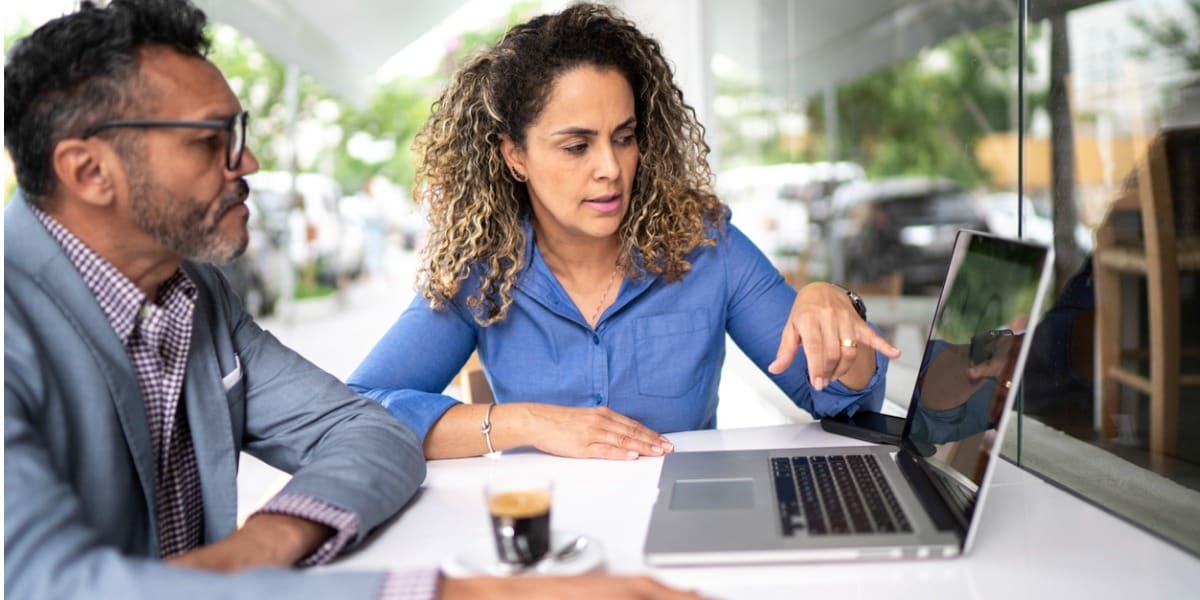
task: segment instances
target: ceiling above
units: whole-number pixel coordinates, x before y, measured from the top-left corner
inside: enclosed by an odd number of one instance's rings
[[[758,59],[753,67],[772,90],[793,97],[856,78],[914,54],[953,35],[991,25],[1016,22],[1020,0],[760,0],[751,5],[725,0],[670,0],[681,5],[692,2],[706,4],[712,16],[711,33],[720,47],[725,43],[746,47],[758,40]],[[464,6],[467,0],[193,0],[215,21],[226,23],[245,33],[276,58],[296,65],[351,102],[365,102],[374,83],[374,74],[383,63]],[[1092,3],[1097,0],[1042,0],[1030,3],[1031,21]],[[657,2],[661,0],[608,0],[628,10],[641,2]],[[757,13],[757,20],[743,18]],[[712,43],[700,39],[701,47]],[[702,50],[681,49],[683,53]]]
[[[800,97],[832,85],[853,80],[916,54],[951,37],[986,27],[1010,25],[1015,32],[1022,0],[866,0],[833,2],[829,0],[760,0],[758,34],[760,42],[762,79],[771,90],[786,97]],[[1094,3],[1099,0],[1041,0],[1029,3],[1029,22],[1035,22]]]
[[[280,60],[295,64],[303,71],[321,81],[337,94],[352,102],[365,102],[373,85],[375,73],[387,60],[439,24],[463,5],[465,0],[417,1],[413,0],[193,0],[207,14],[210,20],[227,24],[253,39],[267,52]]]

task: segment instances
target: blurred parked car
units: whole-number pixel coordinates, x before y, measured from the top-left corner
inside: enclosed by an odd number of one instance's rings
[[[851,282],[876,282],[893,272],[900,272],[904,294],[936,293],[946,274],[956,233],[961,228],[988,232],[988,225],[973,199],[955,182],[942,179],[916,178],[891,179],[853,183],[840,188],[833,196],[833,280]]]
[[[266,216],[252,196],[246,200],[250,213],[247,225],[249,232],[249,241],[245,252],[234,261],[219,266],[234,290],[242,300],[245,308],[254,317],[268,316],[273,313],[278,302],[284,294],[292,275],[290,261],[287,254],[285,230],[271,227]]]
[[[315,270],[318,282],[331,285],[357,277],[363,270],[364,245],[361,227],[343,213],[342,193],[338,185],[330,178],[316,173],[300,173],[296,176],[294,197],[290,176],[287,172],[265,171],[248,176],[252,196],[257,198],[268,222],[288,230],[288,254],[294,267],[300,270],[310,266]]]
[[[811,223],[825,217],[829,195],[838,187],[848,182],[863,179],[863,170],[859,165],[846,162],[824,163],[795,163],[742,167],[722,171],[716,178],[717,193],[721,200],[730,206],[732,213],[732,222],[757,244],[764,253],[775,262],[781,257],[807,254],[812,236]]]
[[[1018,196],[1014,193],[996,193],[987,195],[980,200],[980,206],[990,231],[1001,234],[1016,237],[1018,232],[1018,221],[1024,223],[1021,232],[1023,238],[1053,246],[1053,224],[1048,200],[1034,200],[1026,199],[1025,210],[1018,216]],[[1077,223],[1073,235],[1074,241],[1083,252],[1091,252],[1094,242],[1090,229],[1082,223]]]

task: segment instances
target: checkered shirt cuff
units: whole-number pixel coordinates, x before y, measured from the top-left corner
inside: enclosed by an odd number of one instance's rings
[[[306,567],[324,564],[337,555],[358,533],[358,519],[353,513],[308,496],[292,494],[278,494],[256,512],[282,514],[297,517],[325,525],[335,530],[335,534],[308,556],[298,562],[297,566]]]
[[[423,569],[388,573],[384,579],[378,595],[379,600],[430,600],[437,598],[442,579],[438,569]]]

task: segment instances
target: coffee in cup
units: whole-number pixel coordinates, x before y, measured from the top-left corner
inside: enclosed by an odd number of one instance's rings
[[[537,562],[549,552],[551,541],[550,515],[551,499],[551,486],[548,482],[509,483],[488,485],[486,495],[498,557],[500,561],[511,565],[528,566]]]

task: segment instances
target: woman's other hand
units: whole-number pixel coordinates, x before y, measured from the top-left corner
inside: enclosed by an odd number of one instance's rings
[[[570,407],[528,402],[494,404],[489,415],[487,405],[459,404],[450,408],[430,429],[424,441],[425,454],[428,459],[455,458],[480,455],[491,449],[499,451],[521,446],[532,446],[546,453],[568,457],[632,460],[642,456],[661,456],[673,450],[673,445],[665,437],[634,420],[605,407]],[[482,422],[486,416],[489,421],[488,435],[482,434]],[[490,439],[490,447],[484,445]]]
[[[634,420],[607,408],[566,407],[544,404],[520,403],[501,406],[507,409],[505,419],[512,419],[517,426],[525,430],[533,446],[544,452],[560,456],[630,460],[643,456],[661,456],[673,450],[673,446],[665,437]]]
[[[832,380],[839,380],[849,388],[859,390],[866,386],[875,371],[875,353],[862,350],[874,349],[893,359],[901,355],[899,351],[871,328],[858,314],[850,300],[841,289],[824,282],[813,282],[800,289],[783,330],[776,358],[767,369],[771,374],[778,374],[789,368],[798,350],[802,346],[808,366],[810,382],[814,389],[823,390]]]
[[[628,600],[697,600],[701,597],[697,592],[670,588],[646,576],[634,577],[589,574],[575,577],[527,577],[459,579],[447,578],[443,580],[439,597],[445,600],[466,599],[515,599],[526,600],[572,598],[579,599]]]

